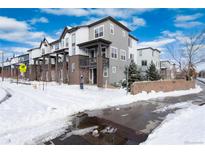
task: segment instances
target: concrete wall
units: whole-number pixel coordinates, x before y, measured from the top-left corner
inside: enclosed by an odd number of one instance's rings
[[[131,93],[134,95],[139,93],[143,91],[149,92],[153,91],[152,90],[157,92],[161,91],[166,92],[178,90],[187,90],[191,88],[195,88],[195,81],[178,80],[169,80],[165,81],[158,81],[142,82],[136,82],[132,84],[131,89]]]

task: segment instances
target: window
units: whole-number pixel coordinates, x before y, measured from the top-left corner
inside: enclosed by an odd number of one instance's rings
[[[154,51],[152,51],[152,56],[154,56]]]
[[[69,38],[66,38],[65,43],[65,44],[68,49],[69,45]]]
[[[59,44],[58,42],[55,46],[55,50],[59,50]]]
[[[75,45],[76,41],[76,34],[74,32],[72,35],[72,45]]]
[[[75,55],[76,50],[75,46],[72,46],[72,55]]]
[[[128,38],[128,46],[131,47],[132,47],[132,42],[131,38]]]
[[[122,60],[126,60],[126,51],[124,50],[120,50],[120,59]]]
[[[106,58],[107,56],[107,51],[105,47],[102,47],[102,57]]]
[[[125,31],[122,31],[122,32],[123,37],[127,36],[126,35]]]
[[[103,70],[103,75],[104,77],[108,77],[108,67],[104,67]]]
[[[130,54],[130,59],[134,59],[134,54]]]
[[[112,24],[110,24],[110,33],[114,35],[114,25]]]
[[[115,74],[116,72],[116,66],[112,67],[112,73]]]
[[[75,70],[75,63],[72,63],[71,67],[71,71],[74,72]]]
[[[142,66],[147,66],[147,60],[142,60]]]
[[[45,49],[42,49],[42,55],[46,54],[45,53]]]
[[[117,48],[113,47],[111,47],[111,58],[116,59],[118,58],[118,52]]]
[[[64,48],[64,40],[62,38],[61,47]]]
[[[142,50],[139,51],[139,56],[142,56]]]
[[[104,35],[104,26],[101,26],[94,29],[94,38],[97,38],[105,36]]]

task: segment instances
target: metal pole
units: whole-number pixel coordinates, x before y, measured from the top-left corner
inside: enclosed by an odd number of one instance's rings
[[[2,50],[1,54],[2,52],[2,83],[4,80],[4,52]]]
[[[127,81],[127,86],[126,84],[127,90],[127,95],[128,93],[128,82],[129,70],[129,64],[127,67],[127,77],[126,75]]]

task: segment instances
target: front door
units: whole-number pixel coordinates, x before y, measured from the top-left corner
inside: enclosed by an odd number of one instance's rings
[[[93,84],[97,84],[97,69],[95,69],[97,68],[93,69]]]

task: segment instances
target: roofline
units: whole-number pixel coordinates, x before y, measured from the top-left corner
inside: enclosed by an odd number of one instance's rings
[[[128,35],[133,39],[137,41],[139,41],[139,39],[130,34]]]
[[[89,27],[99,24],[107,20],[110,20],[119,26],[126,30],[126,31],[131,32],[131,30],[121,23],[112,17],[111,16],[107,16],[109,17],[106,17],[97,21],[90,24],[87,26]]]
[[[140,48],[136,50],[139,50],[150,49],[154,51],[159,51],[157,52],[161,53],[161,51],[157,49],[151,48],[153,47],[146,47],[144,48]]]

